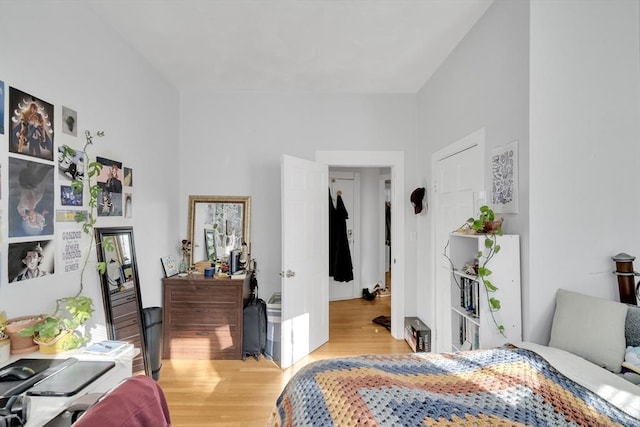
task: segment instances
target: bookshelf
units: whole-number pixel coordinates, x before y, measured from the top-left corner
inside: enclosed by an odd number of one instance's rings
[[[478,235],[451,233],[449,237],[449,245],[447,253],[452,263],[450,286],[451,344],[452,351],[496,347],[509,342],[521,341],[522,332],[521,319],[520,245],[518,235],[509,235],[497,236],[497,243],[502,248],[490,261],[487,266],[492,272],[488,279],[499,289],[487,295],[486,289],[476,275],[465,272],[465,267],[473,262],[479,251],[484,250],[485,235]],[[498,330],[493,320],[488,300],[492,296],[500,300],[501,308],[493,313],[497,323],[504,326],[504,337]]]

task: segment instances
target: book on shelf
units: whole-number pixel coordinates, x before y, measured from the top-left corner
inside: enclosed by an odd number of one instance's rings
[[[82,350],[85,353],[92,354],[96,354],[108,356],[114,355],[122,351],[131,344],[125,341],[109,340],[104,340],[90,344]]]

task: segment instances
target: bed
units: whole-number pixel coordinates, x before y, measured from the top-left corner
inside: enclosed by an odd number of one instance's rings
[[[625,328],[630,310],[626,305],[562,290],[558,290],[550,341],[548,346],[525,342],[510,344],[497,348],[438,354],[420,353],[389,355],[367,355],[329,359],[314,362],[301,369],[285,386],[268,421],[268,426],[418,426],[500,425],[545,426],[569,425],[580,426],[640,426],[640,387],[622,377],[621,367],[626,344],[630,342]]]

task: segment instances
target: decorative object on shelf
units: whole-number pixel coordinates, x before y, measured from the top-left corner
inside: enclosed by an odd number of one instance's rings
[[[161,263],[163,267],[165,275],[165,277],[171,277],[179,273],[178,268],[172,256],[164,256],[166,257],[161,257]]]
[[[640,273],[634,271],[633,262],[636,257],[624,253],[620,253],[611,258],[616,264],[616,271],[612,272],[618,277],[618,283],[620,299],[620,302],[635,305],[637,305],[640,300],[640,281],[637,285],[634,285],[634,277],[640,275]]]
[[[184,273],[188,272],[189,267],[189,263],[191,251],[191,241],[185,239],[181,240],[181,248],[180,246],[181,254],[181,258],[179,266],[179,272]]]
[[[479,210],[479,214],[477,218],[470,217],[464,225],[456,231],[469,234],[479,234],[502,235],[503,233],[502,228],[503,218],[495,215],[494,211],[486,205],[482,205]]]

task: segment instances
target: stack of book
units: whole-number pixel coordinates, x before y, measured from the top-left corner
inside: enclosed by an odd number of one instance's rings
[[[119,353],[128,349],[132,346],[129,342],[124,341],[110,340],[105,340],[97,342],[88,345],[83,349],[83,353],[100,355],[109,356],[113,356]]]

